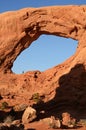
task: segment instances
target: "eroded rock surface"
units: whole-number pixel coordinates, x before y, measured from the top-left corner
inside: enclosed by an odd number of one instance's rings
[[[86,117],[86,62],[86,6],[52,6],[54,7],[34,8],[28,8],[17,11],[9,12],[4,13],[0,14],[0,96],[2,97],[0,100],[0,104],[4,101],[8,102],[10,106],[14,106],[18,104],[22,104],[33,105],[34,103],[34,107],[39,110],[37,111],[43,111],[44,109],[45,113],[47,113],[51,115],[57,114],[54,113],[64,112],[68,112],[79,118],[81,116],[82,118]],[[17,57],[25,48],[29,47],[32,42],[38,38],[41,34],[54,35],[73,39],[78,40],[78,46],[75,54],[63,63],[43,72],[37,71],[29,71],[23,74],[16,74],[12,73],[11,69],[13,65],[13,63]],[[42,97],[43,94],[43,97],[41,103],[37,104],[37,106],[31,98],[33,94],[38,93],[40,93],[38,94]],[[79,114],[78,116],[76,115]]]

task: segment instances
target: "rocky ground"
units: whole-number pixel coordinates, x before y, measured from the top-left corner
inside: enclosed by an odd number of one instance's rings
[[[45,111],[40,111],[40,113],[35,109],[31,107],[24,104],[23,104],[19,106],[11,107],[10,108],[6,102],[3,102],[3,106],[1,106],[0,115],[0,130],[41,130],[39,129],[44,130],[52,130],[56,129],[63,130],[69,129],[67,130],[86,130],[86,119],[82,119],[78,120],[70,115],[68,112],[62,113],[61,117],[59,116],[59,112],[57,115],[56,111],[54,112],[55,116],[50,116],[50,112],[47,112],[47,115]]]

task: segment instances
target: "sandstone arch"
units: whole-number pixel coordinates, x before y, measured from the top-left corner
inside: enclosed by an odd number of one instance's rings
[[[15,95],[15,99],[11,102],[15,104],[15,100],[20,103],[24,101],[28,103],[27,96],[28,94],[28,98],[29,100],[31,96],[30,94],[35,92],[37,91],[42,94],[44,93],[45,95],[44,103],[52,99],[55,95],[56,89],[61,86],[61,82],[59,83],[60,78],[66,76],[62,76],[66,74],[67,74],[67,78],[70,74],[70,78],[76,78],[78,83],[79,88],[81,88],[81,84],[83,84],[83,89],[82,92],[81,97],[84,93],[84,97],[86,94],[86,83],[82,81],[86,81],[86,54],[85,56],[86,50],[86,6],[52,6],[54,7],[34,8],[28,8],[13,12],[9,12],[1,14],[0,15],[0,76],[1,74],[0,81],[0,93],[2,96],[8,99],[10,103],[11,101],[11,97],[8,98],[8,92],[10,96],[14,95]],[[50,69],[42,73],[38,71],[32,72],[28,72],[22,75],[18,75],[12,74],[11,69],[13,63],[17,56],[35,40],[42,34],[47,34],[51,35],[52,34],[58,36],[69,38],[71,38],[79,41],[77,50],[75,54],[69,59],[62,64],[53,68]],[[78,66],[79,68],[80,66],[80,75],[76,77],[74,77],[74,71]],[[75,88],[76,84],[76,82],[72,85],[68,84],[67,83],[67,87],[72,89],[71,87]],[[76,100],[74,99],[79,100],[78,96],[74,97],[74,95],[71,95],[71,99]],[[80,102],[86,103],[86,98],[82,98]],[[79,95],[78,90],[77,88],[76,90],[78,95]],[[60,96],[59,101],[63,100]],[[68,95],[67,99],[69,99],[70,95]],[[68,82],[66,77],[65,82]],[[65,95],[62,95],[64,98],[65,100]],[[75,72],[78,73],[79,69]],[[68,103],[71,104],[70,100]],[[81,78],[82,76],[83,74],[83,79]],[[64,82],[64,77],[62,82]],[[22,96],[24,97],[22,100]],[[55,99],[56,101],[56,96]],[[71,83],[72,84],[72,80]]]
[[[34,9],[35,8],[24,9],[14,12],[8,12],[0,15],[0,29],[0,35],[1,40],[0,49],[0,70],[2,71],[4,70],[9,72],[12,66],[13,62],[20,53],[20,52],[26,48],[36,39],[42,34],[51,34],[64,37],[71,38],[81,41],[82,35],[86,34],[85,33],[85,14],[84,9],[85,11],[85,6],[67,6],[63,7],[49,7]],[[7,51],[4,53],[5,49]],[[82,43],[78,42],[81,44],[84,44]],[[73,13],[74,12],[76,13]]]

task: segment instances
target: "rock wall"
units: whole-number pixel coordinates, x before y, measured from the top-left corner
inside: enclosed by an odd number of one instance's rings
[[[48,108],[47,104],[51,104],[51,108],[55,106],[62,108],[65,106],[66,108],[70,106],[71,108],[75,107],[85,110],[86,105],[86,6],[76,6],[70,5],[72,6],[57,6],[38,8],[28,8],[17,11],[9,12],[4,13],[0,14],[0,76],[0,87],[1,101],[5,100],[9,102],[11,105],[15,105],[17,103],[22,104],[20,103],[25,102],[28,104],[34,103],[30,100],[32,95],[33,94],[37,92],[41,95],[39,96],[44,96],[43,101],[45,106]],[[43,72],[37,71],[31,71],[20,75],[12,73],[11,69],[13,65],[13,63],[17,57],[25,48],[29,47],[32,42],[38,38],[41,34],[54,35],[73,39],[78,40],[78,46],[75,54],[63,63]]]

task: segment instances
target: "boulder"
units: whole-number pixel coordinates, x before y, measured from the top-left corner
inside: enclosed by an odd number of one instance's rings
[[[52,117],[42,119],[41,121],[47,124],[49,127],[54,129],[61,128],[61,123],[60,119],[55,119],[55,117],[54,116],[50,116]]]
[[[25,124],[26,124],[32,121],[36,118],[36,110],[31,107],[27,107],[23,114],[22,119],[22,123]]]
[[[62,125],[67,127],[70,128],[74,128],[76,125],[76,120],[75,119],[71,117],[69,113],[65,112],[66,113],[62,113]]]

